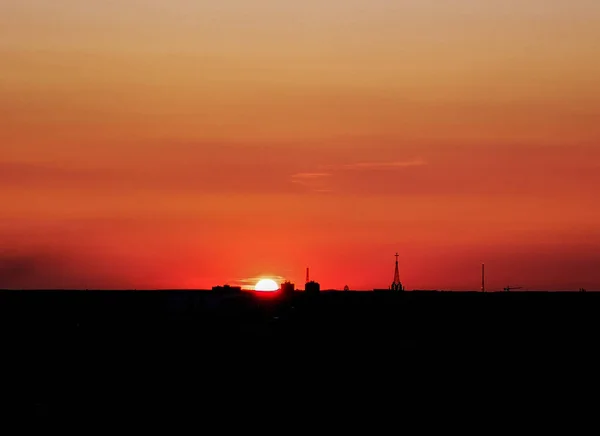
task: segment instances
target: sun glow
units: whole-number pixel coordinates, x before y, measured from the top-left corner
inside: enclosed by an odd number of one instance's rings
[[[279,288],[278,284],[273,280],[269,279],[261,279],[255,286],[255,291],[264,292],[273,292],[278,290]]]

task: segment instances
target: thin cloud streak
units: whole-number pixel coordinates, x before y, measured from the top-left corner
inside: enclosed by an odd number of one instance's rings
[[[291,178],[292,183],[298,184],[312,189],[313,192],[324,193],[333,192],[331,184],[336,178],[335,176],[346,172],[359,171],[386,171],[403,168],[423,166],[428,164],[421,159],[413,159],[415,160],[384,162],[358,162],[350,164],[321,166],[331,172],[304,172],[293,174]]]
[[[293,180],[299,181],[306,180],[311,180],[320,178],[325,177],[329,177],[333,175],[330,173],[298,173],[291,176]]]
[[[279,284],[286,280],[285,277],[278,275],[271,275],[265,274],[267,275],[237,279],[231,281],[234,283],[234,286],[240,286],[244,289],[253,290],[255,285],[262,279],[270,279],[274,281]]]
[[[322,193],[331,192],[331,189],[327,183],[334,174],[321,172],[319,173],[315,172],[315,173],[306,172],[304,173],[298,173],[291,176],[291,182],[311,189],[315,192]]]
[[[349,170],[380,170],[399,168],[411,167],[418,166],[422,166],[427,164],[425,161],[418,159],[417,160],[405,161],[383,162],[362,162],[350,164],[342,165],[340,169]]]

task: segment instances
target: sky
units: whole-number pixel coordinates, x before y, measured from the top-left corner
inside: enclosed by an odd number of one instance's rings
[[[260,277],[291,280],[302,287],[306,266],[323,288],[369,289],[391,285],[396,251],[399,255],[401,280],[408,289],[479,289],[481,263],[485,261],[488,290],[520,285],[526,289],[600,289],[600,56],[600,3],[595,0],[306,0],[298,3],[275,0],[100,0],[2,0],[0,10],[0,288],[205,288],[224,283],[250,286]]]

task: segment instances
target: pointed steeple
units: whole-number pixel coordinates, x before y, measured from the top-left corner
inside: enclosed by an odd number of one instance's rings
[[[399,266],[398,261],[399,255],[400,254],[396,253],[395,271],[394,276],[394,280],[391,286],[391,290],[399,291],[403,291],[404,290],[401,281],[400,283],[399,272]]]

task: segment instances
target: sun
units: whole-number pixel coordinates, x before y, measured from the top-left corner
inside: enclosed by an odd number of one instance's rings
[[[255,286],[255,291],[264,292],[270,292],[277,291],[279,288],[278,284],[273,280],[269,279],[261,279]]]

